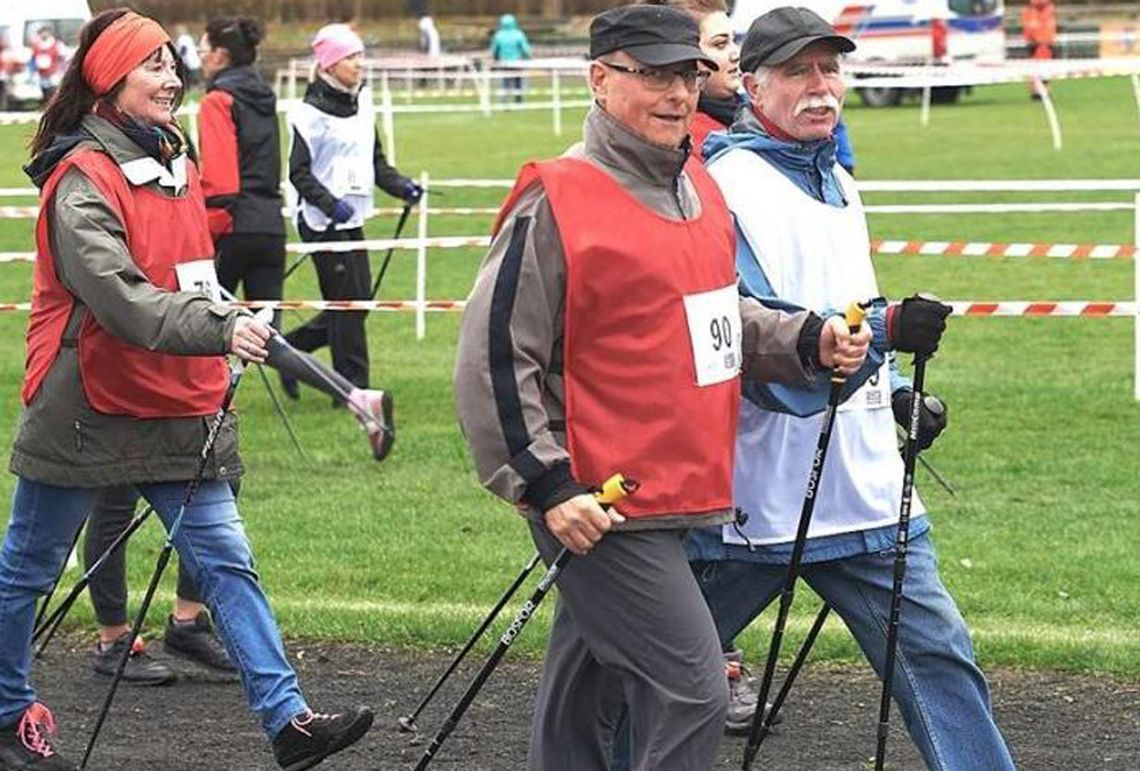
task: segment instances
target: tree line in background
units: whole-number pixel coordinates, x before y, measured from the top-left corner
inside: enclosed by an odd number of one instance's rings
[[[574,15],[591,15],[612,6],[620,4],[622,0],[130,0],[130,5],[138,11],[165,23],[203,19],[224,15],[250,15],[272,22],[326,22],[332,20],[366,20],[430,14],[436,16],[490,16],[505,13],[552,18]],[[90,0],[93,12],[123,5],[125,0]]]
[[[421,16],[429,13],[434,16],[488,17],[506,13],[528,18],[561,19],[570,16],[587,16],[631,0],[89,0],[93,11],[121,6],[125,3],[165,24],[202,20],[224,15],[250,15],[275,23],[299,22],[304,23],[357,20],[362,21]],[[1095,17],[1136,16],[1135,0],[1060,0],[1058,14]],[[1007,16],[1016,16],[1026,0],[1006,0]]]

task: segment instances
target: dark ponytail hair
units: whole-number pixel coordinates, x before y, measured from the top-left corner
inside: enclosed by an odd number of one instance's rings
[[[211,47],[226,49],[229,53],[231,66],[245,66],[253,63],[257,56],[257,47],[265,37],[265,28],[260,20],[249,17],[219,17],[209,21],[206,27],[206,36]]]
[[[90,48],[102,33],[113,23],[132,9],[124,7],[119,7],[99,13],[83,26],[79,35],[79,44],[56,90],[45,108],[35,135],[30,144],[31,153],[33,157],[47,149],[58,136],[76,131],[86,115],[90,113],[98,98],[83,76],[83,65]],[[179,78],[185,85],[187,70],[171,44],[167,44],[175,58]],[[122,87],[121,80],[103,99],[113,102]],[[173,109],[177,110],[181,103],[182,93],[181,89],[175,97]]]

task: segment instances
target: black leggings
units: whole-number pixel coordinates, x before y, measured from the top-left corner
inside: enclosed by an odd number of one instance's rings
[[[303,325],[291,331],[285,336],[287,341],[297,349],[309,353],[327,345],[330,349],[333,368],[354,385],[360,388],[369,388],[369,360],[365,324],[367,311],[323,311]],[[371,292],[371,277],[368,253],[362,250],[346,252],[316,252],[311,256],[318,276],[322,298],[328,300],[368,300]],[[301,219],[297,227],[304,242],[327,242],[364,240],[363,229],[313,231]]]
[[[252,233],[236,233],[224,236],[216,243],[218,280],[226,290],[236,295],[238,284],[243,283],[243,295],[245,300],[282,300],[286,254],[284,235]],[[280,311],[275,311],[273,326],[278,329]]]
[[[87,570],[102,555],[119,534],[125,530],[132,519],[140,496],[132,485],[122,485],[102,490],[88,519],[84,547],[84,563]],[[102,626],[120,626],[128,623],[127,601],[126,550],[125,545],[109,556],[100,569],[91,577],[89,590],[97,621]],[[179,568],[176,594],[180,599],[201,603],[202,597],[187,572]]]

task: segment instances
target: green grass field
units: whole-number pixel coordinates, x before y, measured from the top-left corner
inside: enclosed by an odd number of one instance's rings
[[[971,624],[983,663],[1109,672],[1140,679],[1140,538],[1134,453],[1140,444],[1140,410],[1132,398],[1132,323],[1127,319],[962,318],[953,320],[941,352],[928,371],[929,387],[948,401],[952,426],[927,457],[958,487],[957,498],[945,494],[920,470],[921,490],[931,510],[945,578]],[[311,460],[296,455],[255,374],[246,377],[239,398],[246,466],[241,505],[265,585],[287,635],[403,646],[451,646],[464,639],[533,550],[513,510],[480,490],[454,419],[450,379],[458,321],[456,314],[429,315],[427,339],[416,342],[411,314],[377,313],[368,321],[375,383],[396,392],[400,436],[392,458],[375,465],[356,423],[311,390],[288,408]],[[920,128],[916,106],[872,112],[854,103],[847,116],[858,151],[858,175],[867,179],[1140,177],[1140,122],[1126,79],[1056,82],[1052,89],[1066,134],[1064,151],[1053,151],[1044,117],[1019,85],[982,88],[957,107],[935,107],[930,127]],[[1132,299],[1132,267],[1123,261],[1078,262],[980,258],[879,257],[880,288],[890,296],[928,289],[948,299]],[[400,116],[396,124],[401,170],[436,177],[511,177],[522,160],[559,153],[576,135],[581,111],[567,116],[565,137],[551,136],[549,113]],[[1035,215],[871,216],[873,238],[1128,243],[1133,239],[1130,212]],[[15,423],[23,364],[25,314],[0,313],[0,431]],[[464,297],[481,256],[477,249],[432,252],[427,296],[437,299]],[[870,196],[868,201],[1129,200],[1120,194]],[[25,128],[0,128],[0,187],[23,186]],[[132,593],[139,597],[162,541],[154,524],[131,547]],[[0,264],[0,301],[24,301],[30,295],[30,266]],[[381,296],[408,299],[414,288],[411,253],[398,253]],[[821,657],[856,660],[859,653],[840,624],[832,621],[820,644]],[[431,235],[486,233],[491,218],[433,217]],[[31,220],[2,220],[0,251],[32,248]],[[504,191],[448,191],[438,206],[496,205]],[[289,279],[287,297],[317,298],[315,277],[308,267]],[[771,618],[765,616],[742,640],[753,659],[765,644]],[[519,642],[529,653],[540,652],[550,607]],[[814,609],[807,591],[800,592],[792,631],[802,634]],[[372,222],[372,236],[390,236],[393,219]],[[170,580],[153,618],[159,618],[173,591]],[[91,623],[83,602],[72,623]]]

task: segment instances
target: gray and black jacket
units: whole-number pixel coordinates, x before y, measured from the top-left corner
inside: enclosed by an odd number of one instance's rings
[[[566,444],[562,354],[562,310],[565,288],[565,256],[552,209],[539,181],[523,192],[503,222],[478,274],[462,320],[454,383],[458,416],[483,484],[502,499],[528,504],[534,512],[543,512],[587,489],[572,477]],[[644,205],[672,219],[689,219],[699,215],[700,202],[683,168],[689,152],[653,145],[621,125],[596,105],[585,118],[584,141],[566,153],[587,160],[611,175]],[[788,314],[766,308],[750,298],[742,301],[744,377],[806,385],[816,378],[814,358],[822,322],[810,312]],[[731,521],[731,512],[723,511],[703,517],[667,516],[628,521],[617,528],[685,528]]]

